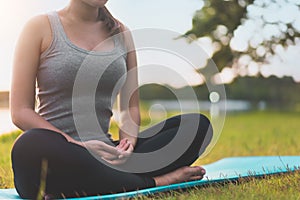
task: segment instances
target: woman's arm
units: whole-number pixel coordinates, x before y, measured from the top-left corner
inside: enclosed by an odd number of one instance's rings
[[[28,130],[34,128],[43,128],[55,131],[60,133],[70,142],[80,144],[82,143],[76,141],[66,134],[52,125],[35,112],[34,108],[35,102],[35,91],[36,77],[39,64],[40,55],[50,44],[52,39],[50,26],[46,15],[41,15],[30,20],[25,26],[20,36],[16,46],[14,58],[12,82],[10,96],[10,105],[12,120],[14,124],[22,130]]]
[[[139,131],[140,121],[139,99],[138,86],[137,61],[136,54],[132,37],[130,33],[127,28],[123,28],[125,29],[124,35],[124,39],[126,46],[128,50],[126,63],[127,65],[127,78],[125,83],[120,92],[119,97],[120,123],[120,127],[119,134],[120,140],[127,138],[134,147],[137,140],[137,136]]]

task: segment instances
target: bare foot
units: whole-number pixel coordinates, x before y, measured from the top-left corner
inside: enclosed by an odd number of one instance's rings
[[[192,167],[188,166],[184,166],[186,167],[182,167],[176,170],[166,174],[160,176],[154,177],[155,183],[156,181],[156,186],[159,186],[172,184],[182,182],[202,179],[204,174],[206,173],[204,169],[203,168],[199,166],[194,166]]]

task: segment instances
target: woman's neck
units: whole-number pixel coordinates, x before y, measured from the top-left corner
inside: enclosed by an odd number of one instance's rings
[[[78,21],[93,22],[99,21],[98,17],[99,15],[99,8],[97,7],[92,6],[80,0],[71,0],[68,6],[64,9],[67,14],[74,20]]]

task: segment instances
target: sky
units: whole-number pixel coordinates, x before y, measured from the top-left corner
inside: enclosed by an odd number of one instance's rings
[[[181,34],[192,28],[192,18],[195,11],[201,8],[203,4],[201,0],[150,0],[109,0],[107,6],[113,15],[125,24],[131,29],[150,28],[162,28],[171,30]],[[33,16],[55,10],[59,10],[68,4],[68,0],[25,0],[0,1],[0,22],[1,26],[0,41],[1,46],[0,51],[1,58],[0,59],[0,90],[8,90],[10,87],[10,81],[14,47],[19,34],[26,22]]]
[[[109,0],[107,6],[113,15],[125,24],[132,30],[136,30],[144,28],[156,28],[170,30],[178,34],[183,34],[192,27],[192,18],[196,10],[201,9],[203,5],[202,0]],[[14,47],[19,34],[27,20],[36,15],[54,10],[59,10],[68,4],[68,0],[11,0],[0,2],[0,22],[1,26],[0,39],[0,90],[9,90]],[[272,34],[280,34],[271,26],[258,27],[253,25],[259,23],[258,19],[262,16],[270,22],[275,22],[279,20],[284,22],[291,21],[294,23],[295,27],[300,29],[300,13],[298,8],[284,4],[285,0],[277,0],[275,4],[270,4],[271,0],[257,0],[256,4],[263,2],[271,5],[259,10],[255,5],[249,8],[249,16],[250,20],[247,21],[235,31],[234,38],[230,44],[233,49],[240,50],[247,48],[247,41],[255,46],[260,42],[261,38],[256,35],[261,35],[266,38],[272,37]],[[280,56],[271,57],[268,65],[259,66],[253,61],[249,57],[245,56],[239,61],[248,67],[238,72],[234,71],[229,67],[225,67],[218,75],[224,83],[229,83],[238,75],[256,75],[260,73],[266,77],[273,75],[281,77],[286,76],[291,76],[295,81],[300,82],[300,68],[298,59],[300,51],[300,41],[297,45],[284,49],[279,46],[275,50],[279,52]],[[158,55],[157,52],[152,55],[159,61],[172,67],[180,74],[190,81],[189,84],[193,85],[203,83],[202,77],[193,73],[193,69],[187,64],[185,67],[182,62],[177,60],[169,54],[163,54]],[[211,41],[207,38],[200,38],[196,43],[205,49],[208,59],[213,54],[213,47]],[[159,81],[164,81],[175,86],[180,87],[171,79],[166,80],[164,72],[150,76]],[[144,52],[139,55],[140,64],[149,64],[149,57],[147,61],[147,54]],[[182,45],[186,45],[182,41],[178,41]],[[291,0],[290,1],[297,2],[299,0]],[[286,28],[282,25],[282,31]],[[262,54],[264,50],[260,48]],[[169,61],[165,62],[166,58]]]

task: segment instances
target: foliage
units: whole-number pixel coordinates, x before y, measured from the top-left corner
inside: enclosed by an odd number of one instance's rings
[[[281,110],[291,109],[293,110],[297,109],[297,107],[300,101],[300,93],[295,91],[300,91],[300,84],[295,84],[291,77],[278,78],[273,76],[268,78],[259,77],[255,78],[247,77],[241,77],[237,78],[233,84],[227,85],[225,86],[226,90],[227,97],[231,99],[239,99],[250,101],[254,106],[263,101],[267,104],[267,106]]]
[[[192,29],[186,32],[185,35],[195,39],[205,36],[209,36],[216,45],[219,46],[218,51],[214,54],[212,58],[219,68],[221,69],[226,66],[232,66],[236,59],[240,57],[243,54],[249,54],[256,62],[264,62],[267,58],[275,53],[275,49],[278,44],[284,47],[295,43],[297,39],[300,35],[298,27],[295,27],[293,20],[284,21],[276,20],[275,21],[266,17],[263,12],[254,16],[248,13],[251,12],[271,7],[275,5],[280,7],[278,10],[283,9],[284,5],[292,6],[299,11],[300,2],[294,1],[249,0],[204,0],[205,4],[203,8],[197,11],[193,18],[193,25]],[[248,41],[248,48],[243,51],[234,51],[229,45],[237,30],[239,28],[246,23],[249,19],[253,20],[256,26],[260,23],[260,27],[264,28],[268,25],[270,25],[280,33],[278,35],[274,35],[269,38],[265,38],[261,35],[261,39],[258,44],[253,45]],[[259,45],[267,52],[262,55],[259,55],[256,50]],[[286,13],[287,16],[290,13]]]
[[[245,100],[251,102],[255,109],[259,102],[265,102],[268,108],[269,107],[281,110],[300,110],[300,93],[295,91],[300,91],[300,84],[295,84],[293,80],[289,77],[279,78],[272,76],[268,78],[264,78],[260,76],[254,78],[252,77],[240,77],[236,78],[235,82],[231,84],[225,85],[226,95],[228,99],[241,100]],[[150,85],[145,85],[140,88],[140,98],[143,100],[155,100],[159,99],[164,100],[178,100],[174,94],[167,88],[163,86],[159,85],[149,84]],[[209,96],[209,92],[206,85],[194,86],[193,89],[198,99],[198,100],[207,101]],[[185,90],[188,89],[184,87],[179,89],[172,88],[173,92],[188,99],[189,95],[184,96]]]

